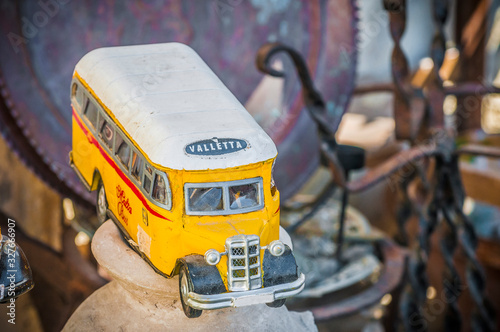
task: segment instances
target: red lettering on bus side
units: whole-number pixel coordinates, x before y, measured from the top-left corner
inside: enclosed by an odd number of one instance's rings
[[[124,189],[123,191],[120,186],[118,184],[116,188],[118,201],[117,209],[118,215],[123,222],[127,225],[128,225],[128,217],[124,215],[124,210],[125,210],[130,214],[132,214],[132,209],[130,205],[129,200],[125,195]]]

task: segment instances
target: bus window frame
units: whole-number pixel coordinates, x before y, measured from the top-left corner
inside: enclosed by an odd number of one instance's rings
[[[145,158],[143,157],[141,153],[138,152],[136,148],[132,148],[131,160],[130,171],[131,178],[138,182],[139,186],[139,188],[142,184],[142,179],[144,171]],[[134,160],[133,158],[134,154],[143,162],[141,163],[139,171],[138,178],[135,177],[132,173],[133,173],[134,165]]]
[[[152,166],[153,172],[152,180],[151,184],[150,199],[154,204],[159,206],[168,210],[171,210],[172,202],[171,192],[170,185],[168,178],[168,176],[165,172],[158,170],[153,167]],[[166,200],[167,200],[166,204],[157,201],[153,198],[153,194],[156,174],[162,177],[165,183],[166,189]]]
[[[265,199],[263,187],[263,177],[255,177],[241,180],[216,182],[188,183],[184,183],[184,206],[186,215],[212,216],[229,215],[234,215],[258,211],[263,209],[265,206]],[[213,187],[221,187],[223,191],[222,200],[223,198],[223,209],[214,211],[193,211],[189,209],[189,203],[188,199],[189,195],[189,189],[194,188],[210,188]],[[230,209],[229,202],[230,201],[229,194],[229,187],[242,185],[258,183],[259,204],[251,207],[239,209]]]
[[[73,78],[71,85],[71,101],[74,108],[75,108],[77,112],[81,114],[82,112],[82,106],[85,105],[86,97],[87,97],[85,91],[85,90],[78,80],[74,79]],[[80,94],[82,99],[79,103],[77,95]],[[75,92],[75,88],[76,86],[76,90]]]
[[[117,161],[120,165],[120,166],[124,167],[126,171],[125,173],[128,173],[128,175],[132,175],[130,173],[131,158],[132,152],[132,145],[128,140],[125,135],[115,129],[115,133],[113,154],[115,161]],[[129,149],[128,154],[128,162],[126,166],[120,157],[118,154],[118,150],[123,143],[125,143]],[[119,137],[120,139],[119,145],[117,141]]]
[[[143,175],[141,183],[141,189],[145,194],[146,196],[150,197],[151,191],[152,191],[153,183],[154,168],[148,163],[150,162],[145,161],[143,165]],[[147,177],[149,181],[150,185],[149,191],[146,190],[144,186],[145,184],[145,177]],[[151,174],[146,170],[146,166],[150,166],[148,167],[152,170]],[[152,200],[152,199],[153,198],[149,199]]]
[[[71,86],[75,83],[82,92],[82,106],[76,101],[76,97],[72,94],[71,99],[72,104],[87,126],[93,135],[98,141],[100,146],[104,148],[111,158],[120,169],[126,175],[148,200],[153,204],[170,211],[172,207],[172,194],[170,184],[167,173],[154,167],[140,151],[136,147],[128,137],[111,118],[101,105],[77,79],[74,79]],[[152,196],[154,184],[154,179],[156,174],[162,176],[166,185],[166,195],[167,204],[163,204],[155,200]],[[116,142],[119,134],[121,139],[130,147],[129,160],[129,165],[127,169],[116,154],[118,146]],[[141,171],[140,180],[137,180],[132,174],[132,154],[135,153],[143,160]],[[96,126],[95,127],[84,114],[85,108],[87,102],[93,102],[97,110]],[[105,121],[113,130],[114,134],[110,147],[105,143],[102,137],[101,131]],[[145,175],[150,181],[150,192],[148,193],[143,187]],[[151,176],[146,170],[146,164],[151,168]]]
[[[87,98],[84,98],[85,101],[81,111],[82,118],[84,119],[88,127],[92,130],[93,130],[93,133],[97,132],[97,128],[99,124],[100,109],[100,105],[96,102],[94,98],[85,91],[85,97]],[[94,125],[86,115],[87,110],[90,105],[90,103],[92,103],[96,110],[96,122]]]
[[[104,117],[102,123],[100,121],[99,126],[99,128],[97,133],[97,137],[99,140],[100,145],[104,147],[107,151],[111,157],[113,157],[113,153],[115,146],[116,129],[115,127],[110,120]],[[112,129],[113,131],[113,135],[112,140],[110,145],[109,147],[103,137],[102,132],[103,129],[105,124],[109,125]]]

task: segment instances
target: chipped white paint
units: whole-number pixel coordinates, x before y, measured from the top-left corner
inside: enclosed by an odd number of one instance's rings
[[[138,229],[137,236],[139,248],[147,257],[151,257],[150,251],[151,243],[151,238],[138,224]]]

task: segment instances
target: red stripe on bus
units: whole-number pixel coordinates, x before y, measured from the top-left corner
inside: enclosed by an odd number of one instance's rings
[[[275,214],[280,211],[280,206],[279,206],[275,213]]]
[[[91,134],[90,139],[91,137],[91,143],[95,145],[99,150],[102,155],[108,163],[112,166],[122,179],[129,187],[134,193],[138,197],[149,212],[153,215],[165,220],[170,221],[171,220],[163,216],[157,212],[152,209],[147,202],[143,195],[131,181],[116,164],[109,156],[104,150],[94,136]],[[81,129],[82,129],[85,135],[89,138],[89,131],[84,126],[75,110],[73,108],[73,116]]]

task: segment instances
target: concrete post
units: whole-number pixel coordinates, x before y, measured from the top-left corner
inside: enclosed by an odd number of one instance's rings
[[[291,312],[284,306],[280,308],[270,308],[263,304],[239,308],[231,308],[211,311],[207,310],[198,318],[189,319],[185,317],[181,307],[178,288],[178,276],[168,279],[159,275],[135,252],[123,240],[116,226],[109,220],[98,229],[92,241],[92,251],[97,261],[112,277],[113,281],[99,289],[83,302],[66,323],[63,331],[226,331],[317,331],[312,314],[308,312],[301,313]]]

